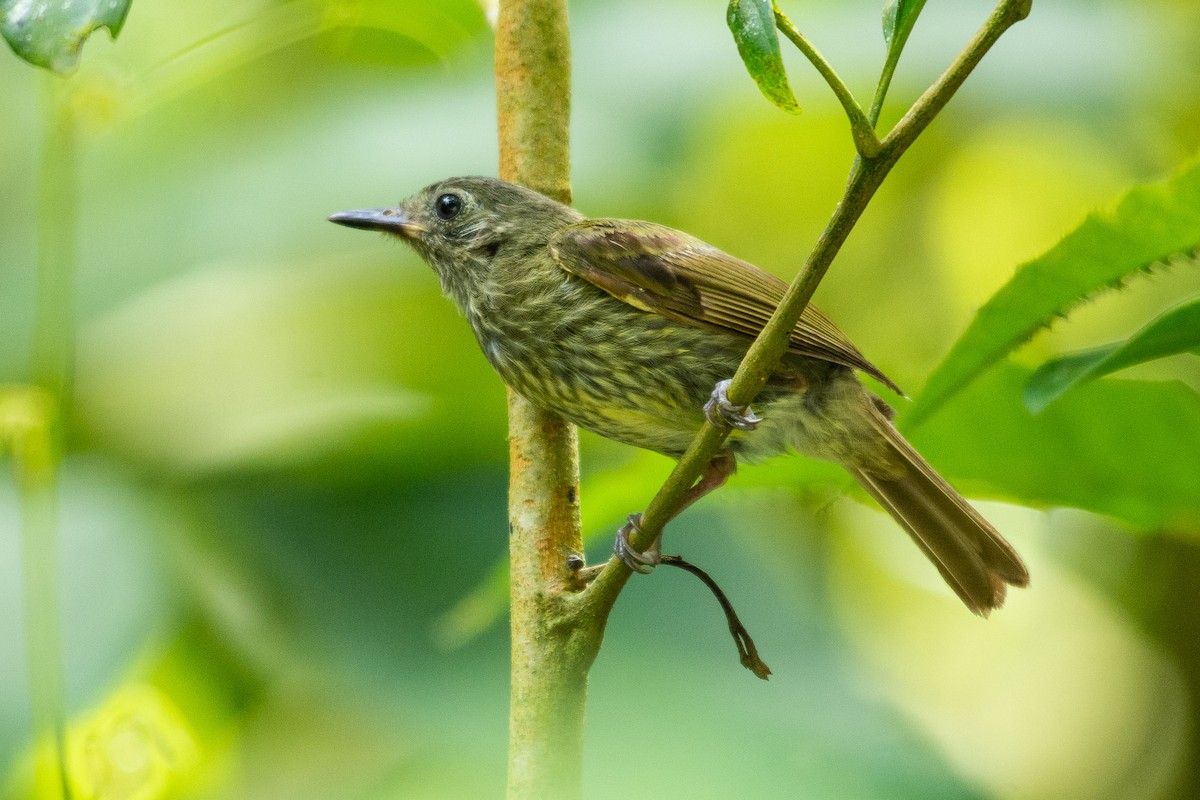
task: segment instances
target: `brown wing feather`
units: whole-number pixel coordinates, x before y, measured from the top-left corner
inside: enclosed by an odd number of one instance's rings
[[[782,280],[678,230],[647,222],[597,219],[579,222],[561,229],[550,241],[549,250],[564,270],[586,280],[628,304],[687,324],[720,329],[753,338],[761,331],[788,289]],[[867,373],[900,394],[904,394],[891,380],[865,358],[848,338],[811,303],[805,310],[790,339],[789,352],[841,364]]]

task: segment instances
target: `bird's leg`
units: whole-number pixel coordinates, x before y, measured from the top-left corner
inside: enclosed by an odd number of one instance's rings
[[[754,431],[763,418],[758,417],[748,405],[733,405],[728,398],[727,393],[731,383],[731,379],[726,379],[716,383],[709,400],[704,407],[704,413],[709,422],[716,427],[727,426],[743,431]]]
[[[681,506],[671,519],[681,513],[701,498],[724,485],[729,478],[736,473],[737,462],[733,452],[728,449],[723,449],[708,462],[696,483],[689,489]]]
[[[729,400],[727,393],[732,381],[725,379],[717,383],[703,408],[705,416],[711,424],[718,427],[727,426],[742,431],[754,431],[762,420],[748,405],[735,405]],[[629,547],[628,538],[634,531],[640,531],[641,513],[629,515],[626,525],[619,529],[613,551],[631,570],[644,574],[651,572],[661,561],[661,530],[649,547],[644,552],[638,552]],[[720,487],[736,469],[736,459],[728,449],[722,451],[707,464],[699,479],[689,490],[680,508],[672,515],[672,519],[703,496]]]
[[[662,560],[661,548],[662,530],[647,549],[640,553],[629,546],[628,537],[635,531],[640,531],[641,513],[630,514],[626,524],[618,532],[613,552],[633,571],[644,574],[650,573]],[[704,496],[722,486],[736,470],[736,458],[732,452],[726,449],[721,451],[708,462],[698,480],[688,491],[680,507],[667,522]]]
[[[614,546],[614,554],[628,567],[633,571],[642,574],[649,574],[661,561],[661,532],[645,551],[639,552],[633,549],[628,542],[629,535],[636,531],[640,531],[641,512],[628,515],[626,524],[619,529]]]

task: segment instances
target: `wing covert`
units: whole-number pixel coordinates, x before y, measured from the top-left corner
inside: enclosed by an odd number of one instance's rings
[[[574,223],[556,233],[548,245],[551,254],[565,271],[583,278],[631,306],[695,326],[714,328],[753,338],[761,331],[788,289],[781,279],[683,232],[654,223],[621,220],[597,219]],[[822,313],[810,303],[792,333],[788,351],[840,364],[865,372],[903,396],[901,389],[863,356],[851,341]]]

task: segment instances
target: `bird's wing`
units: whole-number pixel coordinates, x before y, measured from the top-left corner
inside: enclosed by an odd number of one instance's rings
[[[690,325],[719,329],[752,338],[758,335],[785,294],[787,285],[778,278],[676,229],[647,222],[597,219],[573,223],[557,232],[549,242],[549,251],[563,270],[582,278],[632,306]],[[826,316],[809,303],[791,335],[788,351],[862,370],[901,395],[901,390],[862,354]]]

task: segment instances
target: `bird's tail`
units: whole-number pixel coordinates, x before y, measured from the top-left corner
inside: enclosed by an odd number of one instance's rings
[[[874,427],[882,434],[892,458],[905,474],[882,476],[857,467],[850,467],[851,474],[909,534],[936,567],[953,590],[974,613],[985,616],[1003,604],[1008,584],[1024,588],[1029,582],[1028,570],[1013,547],[960,495],[950,486],[898,432],[887,417],[875,407],[869,413]]]

